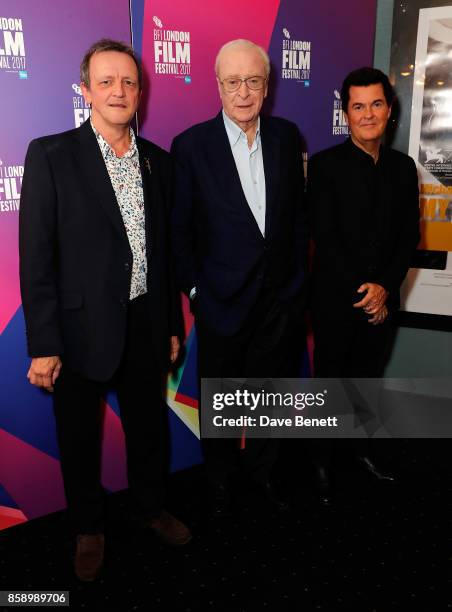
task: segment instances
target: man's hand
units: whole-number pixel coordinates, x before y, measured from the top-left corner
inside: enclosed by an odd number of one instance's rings
[[[170,359],[171,363],[175,362],[179,354],[180,346],[180,342],[178,336],[171,336],[170,343]]]
[[[380,324],[384,322],[388,315],[388,311],[386,306],[384,304],[383,307],[378,311],[374,314],[372,318],[368,319],[368,323],[370,323],[374,325],[376,325]]]
[[[53,386],[60,372],[62,365],[60,357],[56,356],[51,356],[47,357],[37,357],[32,359],[30,367],[27,376],[31,384],[45,389],[50,392],[53,392]]]
[[[358,293],[367,292],[363,299],[353,305],[354,308],[362,308],[366,313],[375,315],[381,310],[385,303],[388,296],[388,293],[384,287],[375,283],[363,283],[358,289]]]

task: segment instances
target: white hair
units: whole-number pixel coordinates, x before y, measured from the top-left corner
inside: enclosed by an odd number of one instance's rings
[[[216,57],[215,62],[215,72],[218,77],[218,69],[222,54],[227,50],[232,48],[239,47],[243,47],[257,50],[262,57],[264,64],[265,71],[265,75],[268,79],[270,72],[270,60],[268,55],[264,48],[256,44],[249,40],[245,39],[238,39],[227,42],[220,49]]]

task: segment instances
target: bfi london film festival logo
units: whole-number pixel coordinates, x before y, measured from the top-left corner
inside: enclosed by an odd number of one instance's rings
[[[335,135],[349,135],[350,131],[348,125],[344,112],[342,108],[342,104],[341,97],[339,92],[336,88],[334,91],[333,111],[332,134]]]
[[[311,41],[296,40],[292,39],[289,31],[283,27],[283,33],[284,37],[282,40],[282,58],[281,79],[292,80],[302,84],[306,87],[310,87],[311,71]]]
[[[177,78],[183,79],[186,84],[191,84],[191,48],[190,50],[191,39],[190,32],[175,30],[165,29],[161,20],[157,16],[153,16],[153,21],[155,26],[153,31],[154,51],[154,73],[157,75],[171,75]]]
[[[0,17],[0,71],[7,73],[17,74],[20,79],[27,79],[28,77],[24,38],[23,27],[23,23],[21,18],[9,17]]]
[[[72,89],[74,94],[72,98],[73,111],[74,115],[74,124],[76,128],[80,127],[90,116],[90,109],[83,96],[79,84],[72,84]]]
[[[15,212],[19,211],[21,189],[24,169],[23,165],[9,165],[4,163],[2,159],[0,159],[0,214],[4,213]]]

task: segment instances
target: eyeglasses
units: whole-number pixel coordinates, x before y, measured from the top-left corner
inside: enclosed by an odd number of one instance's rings
[[[259,90],[263,88],[267,80],[267,77],[257,76],[252,76],[245,78],[233,77],[224,79],[223,81],[219,81],[227,93],[232,93],[239,90],[242,84],[245,83],[249,90]]]

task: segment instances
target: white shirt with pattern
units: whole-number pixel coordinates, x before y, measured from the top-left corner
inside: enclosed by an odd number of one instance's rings
[[[146,246],[145,219],[143,187],[139,159],[139,155],[134,132],[130,127],[130,148],[122,157],[118,157],[114,151],[91,122],[92,128],[96,137],[113,187],[120,210],[133,256],[133,261],[130,292],[130,300],[147,293],[147,269]]]

